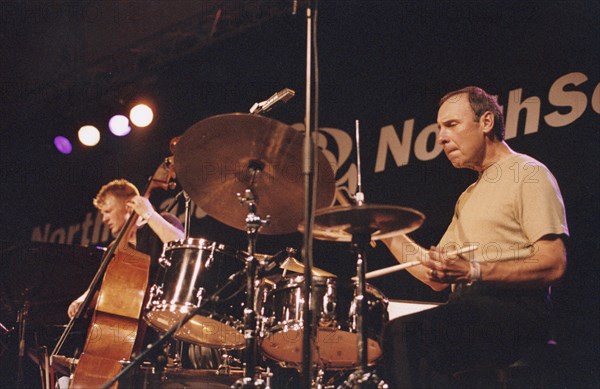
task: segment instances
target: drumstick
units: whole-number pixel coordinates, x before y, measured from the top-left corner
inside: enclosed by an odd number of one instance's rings
[[[381,276],[395,272],[421,264],[421,260],[415,260],[408,262],[369,272],[365,274],[365,279],[369,279]],[[446,255],[451,256],[469,253],[477,249],[479,245],[471,245],[458,250],[447,253]],[[357,279],[354,276],[353,279]]]

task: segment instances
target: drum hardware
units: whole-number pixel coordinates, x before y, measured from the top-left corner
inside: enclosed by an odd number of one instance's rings
[[[255,308],[255,293],[257,281],[257,271],[258,261],[255,256],[258,233],[261,227],[270,223],[270,214],[264,219],[256,214],[257,208],[257,199],[253,191],[257,176],[261,173],[264,167],[253,160],[248,166],[250,177],[249,187],[245,189],[243,197],[240,193],[236,194],[241,205],[246,205],[248,212],[246,218],[246,228],[248,243],[246,262],[246,305],[244,311],[244,336],[245,340],[244,359],[245,364],[244,373],[244,377],[236,382],[232,387],[239,388],[265,388],[265,381],[261,378],[256,378],[257,341],[256,340],[258,319]]]
[[[165,364],[165,368],[182,368],[183,342],[177,340],[173,340],[173,342],[165,344],[163,351],[164,357],[166,361]],[[172,348],[174,350],[173,355],[171,352]]]
[[[167,368],[162,371],[158,372],[150,365],[144,363],[140,368],[140,373],[137,377],[135,387],[152,388],[202,388],[221,389],[230,388],[233,383],[243,374],[241,369],[233,369],[227,374],[222,374],[214,369]]]
[[[231,374],[231,363],[233,359],[233,356],[227,353],[227,350],[222,349],[224,350],[221,350],[221,360],[217,369],[217,373],[220,374],[227,374],[227,375]]]
[[[314,238],[319,239],[333,241],[351,242],[351,251],[356,257],[356,294],[355,298],[357,313],[356,317],[357,343],[357,363],[358,367],[339,388],[387,388],[387,384],[377,376],[376,371],[369,371],[368,347],[368,340],[366,330],[367,307],[366,290],[366,251],[371,241],[386,238],[413,231],[421,225],[425,218],[423,214],[413,209],[388,205],[370,205],[365,203],[365,198],[362,188],[360,156],[359,123],[357,119],[356,128],[358,189],[355,197],[356,205],[346,205],[320,209],[315,212],[314,225]],[[298,230],[304,230],[305,226],[301,224]]]

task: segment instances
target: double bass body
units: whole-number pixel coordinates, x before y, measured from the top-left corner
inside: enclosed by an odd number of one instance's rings
[[[144,299],[148,284],[150,261],[150,257],[133,249],[126,244],[118,248],[106,271],[103,283],[89,329],[84,348],[79,360],[72,382],[72,388],[84,388],[99,387],[112,377],[119,373],[122,368],[122,362],[129,359],[133,351],[140,349],[144,326],[140,322],[141,311],[144,304]]]

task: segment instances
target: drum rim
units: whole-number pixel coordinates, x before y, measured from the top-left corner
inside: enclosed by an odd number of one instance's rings
[[[226,254],[237,257],[241,256],[242,252],[232,247],[222,243],[203,238],[189,238],[185,239],[177,240],[174,241],[166,242],[163,247],[163,252],[171,251],[177,249],[182,249],[194,248],[199,250],[203,250],[212,249],[212,246],[215,245],[215,251],[221,253]]]
[[[276,289],[282,289],[286,288],[302,286],[304,283],[304,275],[298,274],[297,275],[282,277],[282,279],[276,282],[273,288]],[[332,285],[337,285],[337,278],[334,276],[317,276],[313,275],[312,279],[314,283],[316,281],[317,286],[334,284]],[[281,284],[283,286],[278,286]]]

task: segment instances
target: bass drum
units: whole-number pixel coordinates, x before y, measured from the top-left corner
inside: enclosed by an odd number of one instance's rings
[[[317,327],[316,345],[313,357],[323,369],[347,369],[357,366],[357,324],[355,296],[356,287],[353,283],[341,284],[333,277],[313,276],[314,287],[310,298],[316,299]],[[300,368],[302,361],[303,324],[304,295],[304,276],[298,276],[290,278],[285,278],[273,286],[265,285],[259,293],[260,298],[259,311],[263,319],[261,335],[261,348],[266,356],[279,362],[282,366]],[[367,313],[364,319],[364,326],[367,336],[367,352],[369,364],[373,364],[382,356],[381,339],[384,324],[388,321],[387,307],[389,302],[377,288],[367,284],[366,289]]]
[[[226,285],[230,276],[244,268],[243,253],[216,242],[200,239],[188,239],[166,243],[159,261],[162,267],[159,273],[158,282],[152,286],[145,319],[152,327],[160,331],[167,331],[175,325],[187,314],[204,303],[205,305],[196,315],[174,334],[174,338],[187,342],[214,348],[236,349],[244,347],[245,343],[243,335],[243,311],[246,298],[244,277],[240,277],[240,281],[226,287],[219,296],[219,302],[215,303],[208,301],[213,294]]]

